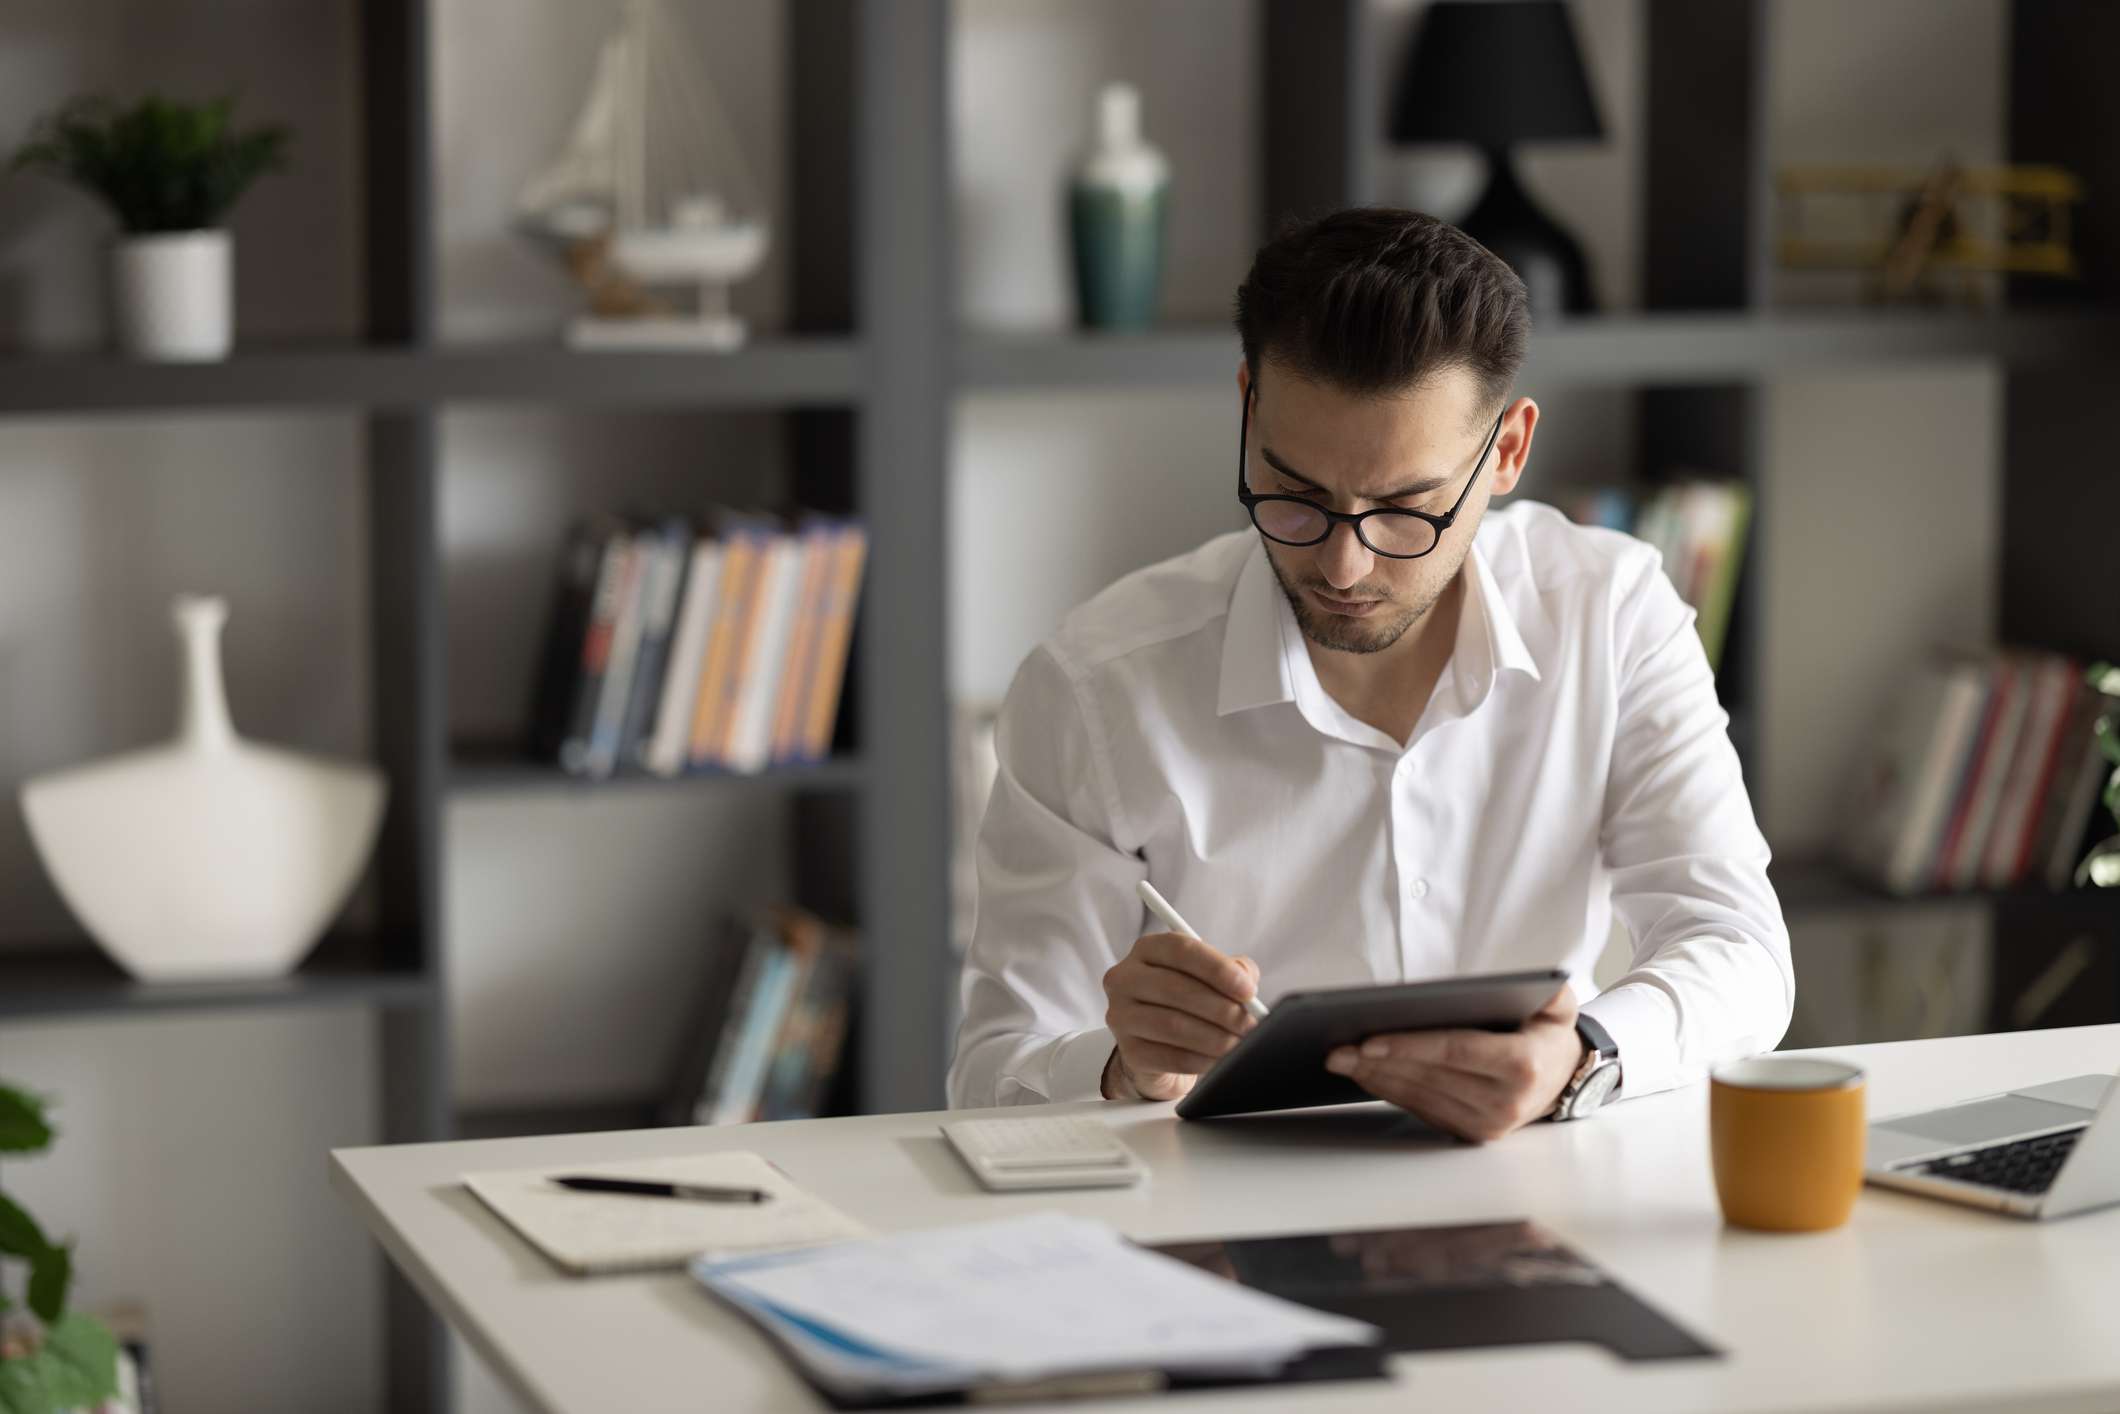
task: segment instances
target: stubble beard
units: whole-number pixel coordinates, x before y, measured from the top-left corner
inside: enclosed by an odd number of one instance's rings
[[[1381,652],[1395,645],[1437,602],[1441,590],[1433,591],[1410,607],[1404,607],[1381,623],[1370,617],[1354,618],[1318,610],[1286,576],[1276,557],[1269,552],[1267,559],[1305,637],[1320,646],[1335,651],[1363,654]],[[1305,587],[1329,594],[1338,592],[1323,583]]]

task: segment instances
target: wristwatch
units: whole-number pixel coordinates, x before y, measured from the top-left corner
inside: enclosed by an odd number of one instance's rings
[[[1618,1088],[1622,1073],[1617,1045],[1603,1027],[1589,1016],[1578,1014],[1576,1029],[1584,1044],[1585,1054],[1579,1066],[1562,1090],[1550,1117],[1558,1121],[1585,1118],[1602,1106]]]

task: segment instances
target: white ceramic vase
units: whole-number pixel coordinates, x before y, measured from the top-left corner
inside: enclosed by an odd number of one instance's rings
[[[133,975],[156,982],[284,975],[301,961],[342,907],[373,847],[386,792],[376,771],[245,742],[232,729],[222,682],[218,642],[227,607],[219,599],[182,597],[172,609],[183,650],[183,693],[178,734],[169,744],[36,778],[23,785],[20,799],[38,853],[65,901],[91,935]]]
[[[146,360],[192,362],[225,359],[232,345],[232,240],[224,229],[127,236],[116,243],[111,253],[111,297],[119,348],[126,355]]]

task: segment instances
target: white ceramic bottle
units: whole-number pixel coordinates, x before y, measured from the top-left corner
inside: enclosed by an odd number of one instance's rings
[[[59,892],[89,933],[131,973],[146,980],[205,980],[285,974],[301,961],[342,907],[373,847],[386,792],[378,772],[246,742],[236,734],[227,708],[218,649],[227,606],[220,599],[179,597],[172,610],[183,651],[183,691],[177,735],[167,745],[45,775],[22,786],[21,801],[34,843]]]

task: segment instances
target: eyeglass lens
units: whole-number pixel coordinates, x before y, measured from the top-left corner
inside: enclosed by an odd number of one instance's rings
[[[1355,528],[1363,542],[1374,552],[1396,556],[1418,556],[1430,552],[1438,541],[1434,524],[1415,515],[1381,514],[1364,517]],[[1274,540],[1294,545],[1311,545],[1324,539],[1330,523],[1318,509],[1297,501],[1266,500],[1252,506],[1253,519],[1259,530]]]

